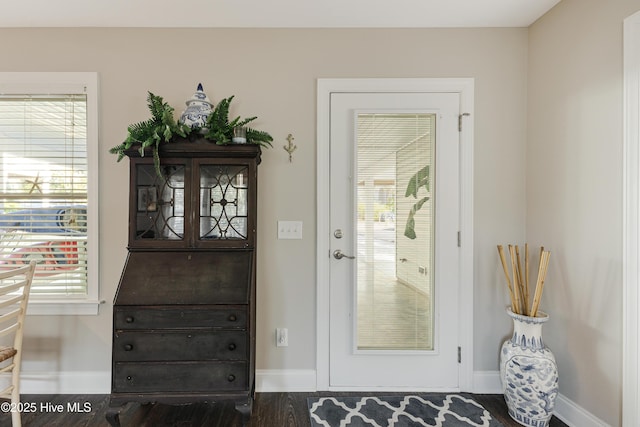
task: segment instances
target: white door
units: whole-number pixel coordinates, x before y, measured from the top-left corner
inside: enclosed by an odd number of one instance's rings
[[[458,246],[459,214],[459,165],[458,122],[460,98],[459,93],[332,93],[330,101],[330,267],[329,383],[331,387],[356,387],[436,389],[456,389],[459,385],[458,347],[459,343],[459,250]]]

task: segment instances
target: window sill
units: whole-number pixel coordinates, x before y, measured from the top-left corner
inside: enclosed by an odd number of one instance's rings
[[[27,315],[98,315],[101,301],[95,300],[72,300],[30,299],[28,304]]]

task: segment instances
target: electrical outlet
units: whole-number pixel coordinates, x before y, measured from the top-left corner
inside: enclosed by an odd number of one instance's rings
[[[276,346],[279,347],[287,347],[288,345],[288,329],[286,328],[277,328],[276,331]]]
[[[278,239],[302,239],[302,233],[303,221],[278,221]]]

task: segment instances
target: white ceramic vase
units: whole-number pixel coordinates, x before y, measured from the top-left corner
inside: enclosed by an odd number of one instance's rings
[[[179,120],[179,122],[184,124],[192,128],[199,128],[201,133],[206,133],[206,124],[208,116],[211,114],[213,105],[203,90],[202,84],[198,84],[197,89],[192,98],[187,101],[186,102],[187,107],[182,114]]]
[[[549,315],[540,311],[536,317],[527,316],[514,313],[509,307],[506,312],[513,320],[513,336],[504,342],[500,355],[500,374],[505,400],[507,404],[509,415],[520,424],[532,427],[545,427],[549,425],[558,391],[558,375],[557,366],[554,355],[544,343],[542,337],[542,325],[549,320]]]

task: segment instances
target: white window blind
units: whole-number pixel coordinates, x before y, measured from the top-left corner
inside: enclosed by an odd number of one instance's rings
[[[435,230],[432,182],[434,168],[435,128],[436,115],[432,113],[390,112],[362,113],[356,115],[357,157],[357,232],[357,350],[434,350],[434,244]]]
[[[4,95],[0,94],[0,269],[12,267],[35,259],[38,264],[32,287],[32,296],[83,297],[88,296],[88,219],[87,104],[87,94],[67,94],[41,95],[32,93]]]

